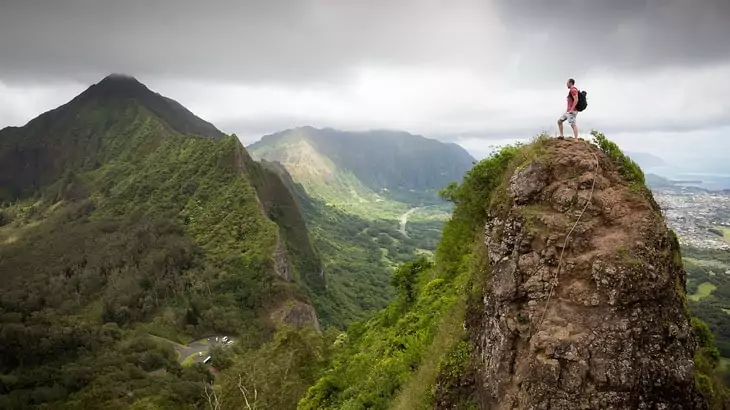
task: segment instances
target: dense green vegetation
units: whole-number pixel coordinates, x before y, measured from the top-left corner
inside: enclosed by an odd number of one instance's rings
[[[398,293],[394,301],[368,321],[355,323],[348,329],[346,340],[337,350],[330,368],[309,391],[299,405],[300,409],[358,409],[363,408],[382,409],[390,407],[407,409],[432,407],[438,397],[437,381],[446,384],[459,384],[458,378],[468,376],[466,355],[468,351],[462,326],[469,299],[478,300],[481,294],[480,279],[485,267],[483,251],[477,239],[490,204],[485,198],[497,198],[493,194],[503,181],[503,176],[515,158],[522,155],[535,155],[534,151],[518,145],[506,147],[492,156],[483,160],[468,172],[461,184],[451,184],[441,194],[456,205],[453,215],[446,224],[433,261],[425,256],[402,265],[391,275],[391,283]],[[464,397],[464,409],[475,404]]]
[[[257,349],[236,349],[237,354],[231,358],[225,370],[218,376],[215,387],[207,387],[205,397],[210,409],[220,408],[221,410],[236,409],[263,409],[295,409],[299,399],[305,394],[308,387],[314,384],[331,359],[337,336],[336,332],[327,332],[320,334],[311,329],[296,330],[286,327],[278,331],[273,339]]]
[[[310,287],[310,295],[322,323],[343,329],[353,321],[363,319],[386,306],[393,296],[392,290],[387,287],[389,275],[398,264],[412,260],[420,254],[430,255],[435,251],[443,224],[440,218],[428,219],[430,215],[443,215],[449,208],[435,207],[430,213],[416,214],[416,220],[407,224],[407,238],[398,230],[399,222],[395,220],[369,219],[343,211],[337,207],[329,206],[321,199],[311,197],[301,184],[297,183],[280,164],[263,161],[265,167],[278,173],[295,195],[307,221],[307,227],[324,265],[324,274],[327,285],[325,289]]]
[[[386,305],[394,293],[387,287],[388,275],[397,265],[420,256],[434,253],[444,221],[451,212],[451,205],[437,197],[437,191],[445,180],[461,179],[463,173],[471,164],[471,157],[462,150],[440,142],[402,133],[348,133],[304,127],[265,137],[249,147],[253,157],[261,158],[266,167],[278,173],[297,197],[306,217],[309,230],[325,266],[326,289],[313,289],[310,294],[323,324],[344,328],[351,321],[363,319]],[[419,208],[409,216],[405,235],[399,231],[402,216],[412,208]],[[438,161],[443,167],[437,176],[432,163],[438,152],[445,157]]]
[[[594,130],[590,132],[593,137],[594,142],[617,166],[623,178],[627,181],[634,183],[645,184],[645,176],[639,165],[621,151],[617,144],[607,139],[604,134]]]
[[[702,393],[708,400],[712,409],[725,409],[730,398],[730,391],[727,390],[728,382],[726,370],[720,366],[720,354],[715,344],[715,337],[707,325],[697,317],[693,317],[691,324],[698,343],[698,348],[695,354],[694,360],[695,366],[695,382]]]
[[[15,184],[4,184],[0,215],[0,408],[108,409],[121,408],[200,408],[206,402],[205,389],[213,377],[204,366],[183,367],[167,339],[182,342],[216,333],[239,334],[237,348],[250,352],[271,338],[275,329],[268,313],[289,299],[307,300],[305,289],[318,285],[319,259],[309,243],[303,221],[292,196],[277,177],[250,160],[235,136],[208,138],[178,132],[187,126],[177,104],[138,92],[142,84],[127,81],[123,84],[102,82],[69,103],[32,121],[27,127],[0,131],[0,159],[14,158],[2,165]],[[12,157],[18,149],[36,153],[37,164]],[[283,243],[293,265],[278,257],[277,243]],[[273,273],[288,269],[295,281],[286,280]],[[190,129],[206,125],[191,119]],[[159,116],[172,106],[173,117]],[[33,171],[20,178],[30,165]]]
[[[691,312],[705,322],[715,335],[716,343],[722,357],[730,358],[730,276],[725,273],[730,270],[730,252],[717,250],[700,249],[685,247],[682,251],[684,258],[684,265],[687,272],[687,294],[699,296],[695,298],[690,297],[689,305]]]

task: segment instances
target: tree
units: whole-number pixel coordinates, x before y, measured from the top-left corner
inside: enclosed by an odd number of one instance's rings
[[[415,300],[415,287],[419,273],[431,267],[433,263],[424,256],[422,256],[415,260],[402,264],[395,270],[391,276],[390,281],[391,286],[395,287],[399,295],[407,305]]]

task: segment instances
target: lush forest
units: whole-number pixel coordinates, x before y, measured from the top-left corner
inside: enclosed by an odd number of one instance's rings
[[[420,254],[428,255],[433,253],[440,238],[443,222],[438,219],[420,219],[407,223],[407,237],[398,230],[399,222],[395,220],[372,219],[346,212],[334,206],[328,206],[323,200],[310,196],[300,183],[295,182],[285,169],[278,164],[264,161],[264,166],[278,173],[294,193],[306,219],[309,233],[323,263],[326,288],[309,287],[320,321],[324,324],[344,330],[351,321],[363,319],[387,305],[395,293],[387,285],[390,275],[399,264],[412,260]]]
[[[705,321],[716,337],[716,343],[722,357],[730,361],[730,274],[730,251],[699,249],[687,247],[682,249],[684,260],[684,265],[687,272],[687,292],[689,296],[689,305],[692,313]]]
[[[205,365],[182,366],[169,340],[182,343],[211,334],[236,334],[238,351],[257,349],[274,336],[275,325],[269,314],[292,301],[308,301],[305,289],[321,286],[319,258],[308,240],[302,216],[291,215],[294,198],[279,179],[249,158],[235,136],[214,138],[177,132],[185,123],[156,115],[167,107],[180,115],[179,106],[147,94],[137,82],[121,85],[102,82],[65,106],[39,117],[24,128],[0,131],[0,158],[9,157],[18,149],[36,153],[35,158],[49,160],[55,151],[55,164],[37,163],[23,184],[6,185],[0,209],[0,408],[194,408],[205,406],[205,389],[213,377]],[[24,173],[29,162],[5,162],[6,172]],[[139,98],[128,98],[130,86]]]

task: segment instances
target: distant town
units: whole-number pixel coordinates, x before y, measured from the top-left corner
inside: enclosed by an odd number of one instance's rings
[[[730,191],[707,191],[690,187],[676,186],[652,189],[655,198],[660,205],[670,228],[677,233],[681,245],[707,249],[717,249],[730,250]]]

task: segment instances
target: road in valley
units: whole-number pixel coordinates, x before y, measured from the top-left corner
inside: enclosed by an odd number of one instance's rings
[[[412,208],[410,209],[400,217],[400,224],[399,231],[406,237],[408,237],[406,230],[407,220],[408,222],[408,217],[417,210],[421,208],[417,207],[416,208]]]

